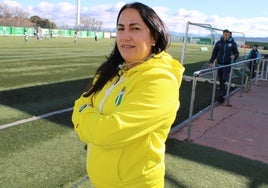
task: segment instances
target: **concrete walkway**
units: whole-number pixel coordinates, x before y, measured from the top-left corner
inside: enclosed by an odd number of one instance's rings
[[[255,160],[261,161],[268,164],[268,81],[258,81],[258,85],[251,83],[251,89],[241,97],[239,91],[230,97],[230,101],[231,107],[221,105],[217,105],[214,110],[213,116],[213,120],[210,120],[211,111],[206,112],[192,122],[192,127],[190,137],[194,143],[215,148]],[[182,141],[187,138],[187,127],[174,133],[169,137],[178,139]]]

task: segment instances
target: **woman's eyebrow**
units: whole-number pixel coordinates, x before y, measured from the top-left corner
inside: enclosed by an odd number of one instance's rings
[[[138,23],[131,23],[127,25],[132,26],[136,26],[137,25],[142,26],[142,24]],[[125,27],[124,26],[126,25],[118,23],[117,26]]]
[[[118,23],[117,26],[125,27],[124,26],[124,24],[122,24]]]

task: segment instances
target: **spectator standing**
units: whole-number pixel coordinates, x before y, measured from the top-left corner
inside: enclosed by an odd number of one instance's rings
[[[256,75],[255,71],[256,69],[256,65],[257,59],[255,58],[259,58],[261,57],[261,53],[258,50],[258,44],[254,44],[253,48],[250,51],[247,55],[245,59],[255,59],[251,61],[248,64],[248,69],[249,67],[251,77],[255,77]]]
[[[234,62],[235,60],[239,55],[237,45],[233,38],[232,39],[231,33],[228,29],[224,29],[226,30],[223,30],[223,35],[219,41],[217,41],[213,49],[210,60],[209,61],[209,66],[212,68],[215,62],[216,66],[221,66],[228,65]],[[218,69],[218,76],[220,84],[220,92],[218,100],[219,103],[224,103],[225,99],[226,91],[227,93],[226,83],[228,82],[230,73],[231,67],[226,67]]]

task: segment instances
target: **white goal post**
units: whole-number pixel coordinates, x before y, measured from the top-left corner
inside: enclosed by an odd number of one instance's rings
[[[200,46],[200,50],[204,52],[208,52],[208,48],[206,46],[208,46],[211,50],[212,48],[217,39],[218,41],[222,35],[222,33],[223,29],[216,28],[209,24],[205,23],[193,23],[189,21],[186,24],[185,31],[183,39],[182,53],[181,56],[181,63],[184,64],[185,62],[185,58],[187,51],[187,44],[192,44],[199,40],[199,44],[205,43],[205,46]],[[243,32],[231,31],[232,32],[232,36],[235,37],[235,40],[238,46],[244,46],[245,42],[245,35]],[[193,37],[189,34],[193,35],[193,30],[190,30],[190,26],[192,28],[191,26],[197,27],[199,30],[199,32],[203,32],[198,34],[195,33],[194,37],[199,39],[193,40],[192,39]],[[200,43],[200,40],[204,40],[202,41]],[[203,30],[201,31],[200,31],[201,28]],[[206,36],[202,36],[202,34],[204,35]]]

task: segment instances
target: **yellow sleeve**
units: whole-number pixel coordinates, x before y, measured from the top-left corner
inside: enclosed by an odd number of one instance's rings
[[[149,134],[156,130],[160,133],[162,128],[163,138],[168,134],[171,125],[175,119],[179,104],[179,90],[180,84],[173,74],[167,71],[162,74],[158,72],[152,75],[144,75],[137,78],[131,91],[127,91],[123,101],[121,105],[117,107],[115,111],[106,115],[102,115],[94,108],[87,107],[79,112],[84,102],[83,99],[78,99],[75,104],[73,115],[73,122],[75,126],[76,131],[79,135],[81,140],[86,142],[105,147],[117,147],[122,146],[133,140]]]

